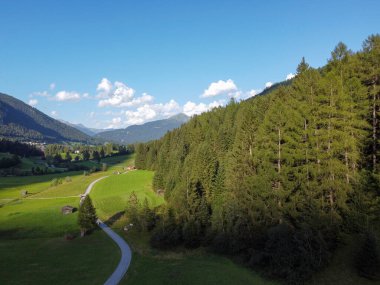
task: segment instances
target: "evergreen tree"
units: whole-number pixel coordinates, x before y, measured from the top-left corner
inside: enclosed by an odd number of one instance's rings
[[[96,212],[91,199],[89,195],[87,195],[84,199],[79,208],[78,219],[78,223],[80,227],[81,231],[81,236],[83,237],[87,232],[92,230],[96,227],[96,223],[97,219]]]

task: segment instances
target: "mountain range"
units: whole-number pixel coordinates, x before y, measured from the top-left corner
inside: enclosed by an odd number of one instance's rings
[[[22,140],[29,140],[52,143],[53,142],[69,142],[94,143],[94,139],[79,130],[50,117],[37,109],[25,103],[20,100],[6,94],[0,93],[0,137]]]
[[[94,137],[109,141],[127,144],[125,143],[131,144],[139,142],[147,142],[156,139],[160,138],[167,133],[167,132],[179,127],[191,118],[186,115],[181,113],[166,119],[165,119],[144,123],[146,124],[128,126],[127,128],[123,129],[108,130],[106,131],[97,133]]]
[[[74,142],[87,143],[91,144],[102,143],[106,141],[127,144],[132,144],[138,142],[146,142],[152,140],[161,138],[166,132],[179,127],[190,119],[186,114],[179,114],[169,118],[150,122],[140,125],[133,125],[123,129],[113,129],[109,130],[101,129],[89,128],[81,124],[75,124],[65,121],[60,121],[50,117],[42,112],[18,99],[6,94],[0,93],[0,137],[9,138],[23,141],[28,140],[51,143]]]

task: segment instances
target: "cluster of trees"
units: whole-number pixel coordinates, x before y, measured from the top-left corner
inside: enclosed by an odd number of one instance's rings
[[[134,146],[115,145],[117,144],[108,143],[104,145],[95,146],[83,145],[74,146],[55,144],[51,144],[46,146],[44,152],[47,160],[51,160],[57,163],[65,162],[69,162],[73,160],[77,161],[81,159],[83,160],[87,160],[92,159],[100,162],[100,160],[108,156],[121,155],[132,153],[134,150]],[[74,154],[77,150],[78,154]],[[82,158],[79,157],[81,153]],[[64,154],[64,157],[61,155]]]
[[[16,166],[21,163],[21,159],[15,154],[11,157],[4,157],[0,159],[0,168],[8,168]]]
[[[132,226],[139,231],[150,231],[154,228],[156,224],[157,216],[156,212],[150,208],[147,198],[145,198],[142,204],[140,202],[135,192],[132,192],[128,200],[128,203],[124,214],[128,217],[128,220]]]
[[[0,152],[6,153],[9,152],[9,153],[24,157],[39,156],[44,156],[44,154],[40,149],[33,145],[28,144],[16,141],[9,140],[5,139],[0,139]]]
[[[252,267],[261,267],[271,275],[282,278],[294,283],[307,279],[315,271],[325,265],[334,249],[342,231],[353,232],[364,232],[380,222],[380,156],[379,128],[380,94],[380,35],[372,35],[365,40],[362,51],[354,53],[341,42],[333,51],[327,65],[319,69],[311,68],[303,58],[297,69],[297,76],[288,84],[281,85],[264,96],[258,96],[240,103],[232,101],[229,105],[195,117],[180,128],[168,133],[162,139],[145,144],[136,145],[136,168],[155,170],[153,185],[156,190],[164,190],[169,209],[163,214],[153,237],[155,245],[164,247],[181,243],[190,247],[209,245],[217,251],[241,256]]]

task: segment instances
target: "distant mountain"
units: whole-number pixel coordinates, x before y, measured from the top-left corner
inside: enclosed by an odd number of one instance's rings
[[[0,94],[0,137],[12,138],[20,140],[30,140],[52,142],[60,142],[67,141],[76,142],[91,143],[94,141],[91,137],[76,129],[50,117],[38,110],[11,96],[1,93]]]
[[[130,144],[138,142],[146,142],[152,140],[159,139],[169,131],[179,127],[184,123],[186,123],[190,118],[182,113],[166,119],[149,122],[141,125],[133,125],[123,129],[112,130],[99,133],[95,135],[95,138],[101,138],[105,140],[112,141],[119,143],[123,143]]]
[[[69,121],[59,120],[62,122],[70,126],[75,128],[80,131],[90,136],[93,136],[101,132],[108,131],[105,129],[101,129],[91,128],[87,127],[82,124],[76,124],[68,122]]]

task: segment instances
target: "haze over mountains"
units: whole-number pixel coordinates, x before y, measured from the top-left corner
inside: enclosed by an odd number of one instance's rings
[[[110,130],[98,133],[93,137],[120,143],[128,143],[147,142],[155,139],[160,138],[164,135],[169,131],[179,127],[190,119],[186,114],[181,113],[166,119],[159,120],[145,123],[146,124],[129,126],[124,129],[120,129]]]
[[[145,142],[162,137],[166,132],[177,128],[190,119],[184,114],[179,114],[166,119],[149,122],[142,125],[136,125],[130,126],[124,129],[114,129],[110,130],[89,128],[81,124],[75,124],[65,121],[60,121],[52,118],[33,107],[11,96],[0,93],[0,137],[22,140],[28,140],[53,143],[64,142],[101,143],[105,141],[114,142],[125,144],[130,144],[138,142]]]

